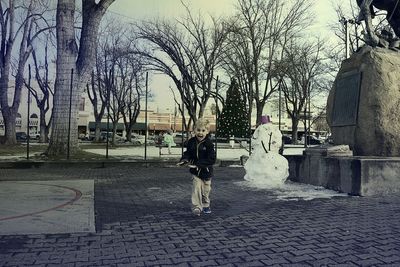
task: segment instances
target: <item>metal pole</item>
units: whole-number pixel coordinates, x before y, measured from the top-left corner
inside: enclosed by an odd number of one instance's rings
[[[344,24],[345,28],[345,32],[346,36],[345,41],[346,45],[345,43],[346,47],[344,48],[346,49],[345,54],[346,52],[346,59],[349,58],[349,37],[348,22],[346,19]]]
[[[182,95],[182,113],[181,130],[182,131],[181,138],[181,154],[183,157],[184,149],[184,109],[185,111],[183,97]]]
[[[250,134],[249,139],[249,156],[251,155],[252,149],[252,133],[251,118],[251,114],[248,114],[249,118],[249,136]],[[249,109],[250,111],[250,106]]]
[[[174,105],[174,126],[173,131],[176,132],[176,121],[177,111],[176,102]]]
[[[216,107],[215,124],[215,155],[217,159],[218,145],[218,136],[217,132],[218,128],[218,92],[219,90],[218,86],[219,76],[217,76],[216,83],[216,99],[215,97]]]
[[[310,105],[311,101],[310,91],[311,89],[311,82],[309,82],[308,93],[308,117],[309,115],[308,124],[308,134],[310,137],[311,133],[311,103]]]
[[[28,161],[29,159],[29,154],[30,136],[30,124],[29,126],[30,120],[30,104],[31,100],[30,93],[31,75],[31,67],[29,63],[28,65],[29,72],[28,75],[28,103],[27,120],[27,155],[26,157]]]
[[[338,21],[341,22],[343,24],[345,31],[345,57],[346,59],[349,58],[349,36],[348,23],[349,21],[344,17],[343,17]]]
[[[146,72],[146,81],[145,102],[145,125],[146,129],[145,138],[145,145],[144,156],[144,160],[147,161],[147,145],[148,127],[148,72]]]
[[[304,113],[304,148],[307,148],[307,96],[308,98],[307,93],[307,89],[306,92],[305,100]]]
[[[69,111],[68,128],[68,132],[67,149],[67,160],[71,159],[70,158],[70,146],[71,128],[71,121],[72,103],[72,96],[73,80],[74,70],[72,67],[71,72],[70,88],[69,105]]]
[[[281,132],[281,82],[279,82],[278,91],[279,89],[279,98],[278,102],[279,110],[278,112],[279,116],[278,114],[279,118],[279,129]]]
[[[251,97],[250,98],[251,100],[249,104],[249,109],[248,107],[249,114],[247,114],[249,118],[249,136],[250,134],[249,139],[249,156],[251,155],[252,151],[252,118],[250,110],[252,110],[252,93],[250,92]]]
[[[110,104],[111,94],[109,86],[109,83],[107,86],[107,112],[106,135],[106,159],[110,158],[109,157],[109,129],[110,111]]]

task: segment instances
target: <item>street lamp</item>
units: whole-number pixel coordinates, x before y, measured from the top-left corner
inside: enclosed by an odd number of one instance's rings
[[[345,29],[345,57],[346,59],[349,58],[349,37],[348,24],[349,20],[348,20],[344,17],[343,17],[338,21],[343,24]]]
[[[348,25],[349,23],[355,25],[356,28],[358,23],[353,19],[347,19],[344,17],[343,17],[338,21],[341,23],[342,23],[345,29],[345,53],[346,59],[349,58],[349,32]],[[356,33],[356,45],[358,49],[358,37]],[[357,34],[357,29],[355,29],[355,30]]]
[[[176,124],[177,110],[176,104],[175,102],[174,111],[174,122],[173,131],[176,132]]]

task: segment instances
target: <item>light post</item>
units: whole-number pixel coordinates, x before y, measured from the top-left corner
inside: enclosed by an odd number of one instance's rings
[[[148,129],[148,72],[146,72],[145,90],[145,125],[146,129],[145,138],[145,147],[144,156],[144,160],[147,161],[147,147]],[[147,168],[147,165],[146,166]]]
[[[111,94],[110,89],[108,84],[107,89],[107,114],[106,131],[106,159],[108,159],[109,155],[109,132],[110,114],[110,102]]]
[[[338,21],[343,24],[345,31],[345,57],[346,59],[349,58],[349,37],[348,24],[348,20],[344,17],[343,17]]]
[[[355,25],[357,25],[356,24],[355,20],[351,19],[347,19],[344,17],[343,17],[338,21],[343,24],[345,31],[345,57],[346,59],[349,58],[350,51],[349,46],[349,41],[350,43],[349,36],[349,32],[348,25],[349,23]],[[356,43],[358,49],[358,39],[356,36]]]
[[[219,76],[217,76],[216,83],[216,92],[215,103],[216,107],[215,114],[215,153],[217,158],[218,146],[218,136],[217,132],[218,128],[218,108],[219,110],[218,103],[218,82]]]
[[[31,96],[30,92],[31,74],[31,67],[29,63],[28,68],[29,66],[28,87],[28,102],[27,119],[27,155],[26,157],[28,161],[29,159],[29,155],[30,137],[30,108]]]
[[[177,110],[176,104],[175,102],[174,111],[174,122],[173,131],[176,132],[176,124]]]
[[[279,109],[278,114],[279,119],[278,124],[279,122],[278,126],[279,124],[278,128],[279,126],[279,131],[281,131],[281,114],[282,116],[281,111],[281,81],[279,81],[278,89],[279,93],[278,106]]]
[[[71,130],[71,121],[72,103],[72,98],[73,84],[74,70],[72,67],[71,72],[70,84],[69,101],[69,109],[68,124],[68,128],[67,153],[67,160],[71,159],[70,158],[70,148]]]

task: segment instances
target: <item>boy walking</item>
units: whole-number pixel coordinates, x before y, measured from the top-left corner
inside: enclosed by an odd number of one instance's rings
[[[211,213],[210,204],[211,179],[213,175],[213,164],[215,164],[216,158],[215,152],[213,144],[207,135],[209,132],[209,121],[202,118],[197,120],[194,130],[195,136],[190,139],[187,144],[187,148],[180,161],[177,165],[183,165],[188,164],[188,166],[192,175],[192,194],[191,198],[192,206],[192,212],[199,217],[202,211],[207,214]]]

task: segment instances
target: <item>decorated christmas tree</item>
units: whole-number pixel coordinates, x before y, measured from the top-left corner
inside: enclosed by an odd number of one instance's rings
[[[219,137],[228,138],[232,136],[242,138],[249,137],[250,133],[248,117],[245,104],[246,102],[243,98],[237,83],[235,79],[231,79],[231,84],[228,90],[224,107],[220,116],[218,120],[218,126],[217,133]]]

